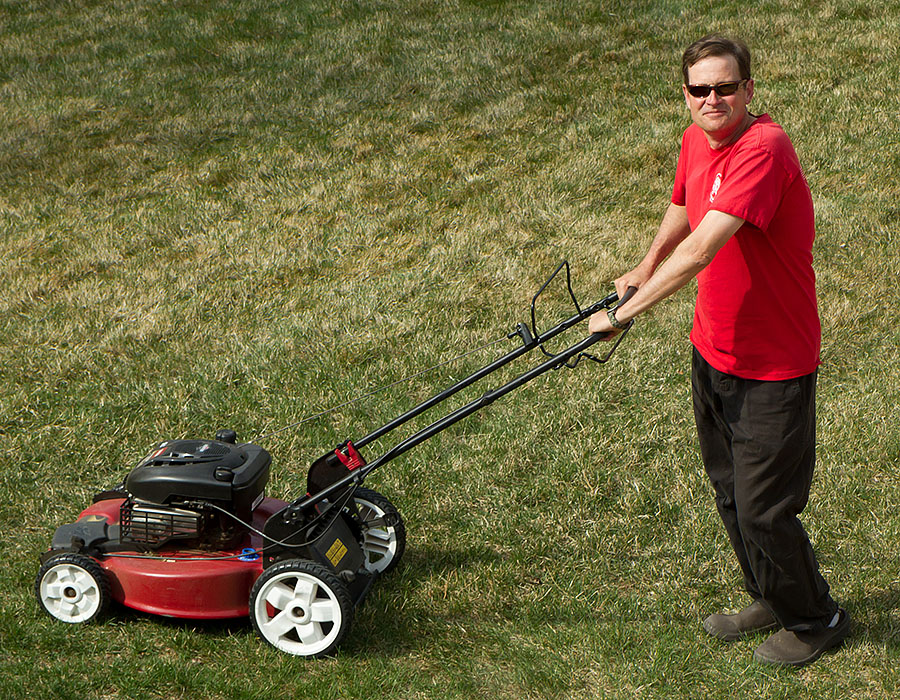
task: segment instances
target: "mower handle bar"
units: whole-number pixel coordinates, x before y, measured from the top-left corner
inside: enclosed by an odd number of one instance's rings
[[[558,369],[584,353],[589,347],[609,337],[610,333],[592,333],[588,337],[551,357],[535,367],[503,385],[487,392],[480,397],[461,407],[416,433],[392,448],[385,454],[360,468],[358,478],[360,482],[372,471],[475,412],[491,404],[498,399],[515,390],[548,371]],[[605,362],[621,341],[622,335],[613,350],[601,361]]]

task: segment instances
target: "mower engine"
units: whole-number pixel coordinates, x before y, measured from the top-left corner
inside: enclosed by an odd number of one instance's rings
[[[158,547],[172,540],[196,540],[199,545],[219,549],[234,545],[244,536],[245,530],[237,522],[250,523],[252,512],[263,499],[271,460],[269,454],[263,449],[253,444],[236,445],[221,441],[180,440],[161,443],[127,476],[123,485],[129,495],[120,508],[120,539],[153,547]]]
[[[201,549],[218,550],[235,546],[246,538],[246,529],[241,523],[251,523],[253,510],[263,501],[271,460],[270,455],[263,448],[250,444],[237,445],[219,440],[176,440],[161,443],[131,471],[119,487],[96,495],[95,503],[118,500],[117,534],[109,525],[112,519],[87,518],[59,527],[54,535],[50,550],[71,549],[76,541],[79,549],[108,549],[110,540],[118,540],[118,548],[145,550],[157,549],[175,540]]]

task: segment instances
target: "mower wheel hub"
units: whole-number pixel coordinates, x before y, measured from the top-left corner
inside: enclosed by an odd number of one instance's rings
[[[299,601],[294,601],[289,608],[288,613],[295,623],[295,624],[302,625],[311,621],[311,612],[310,608]]]

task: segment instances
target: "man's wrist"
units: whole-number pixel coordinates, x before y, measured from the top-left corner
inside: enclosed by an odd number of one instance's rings
[[[607,315],[610,323],[612,327],[618,330],[624,330],[629,326],[629,322],[622,323],[617,319],[615,314],[617,309],[612,308],[607,311]]]

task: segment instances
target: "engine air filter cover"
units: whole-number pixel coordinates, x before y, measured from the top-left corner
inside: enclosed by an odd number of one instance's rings
[[[254,501],[262,494],[268,479],[271,456],[263,448],[249,443],[236,445],[213,440],[174,440],[158,444],[126,478],[125,487],[130,494],[142,501],[159,504],[170,504],[179,500],[194,498],[224,502],[237,511],[248,513]]]

